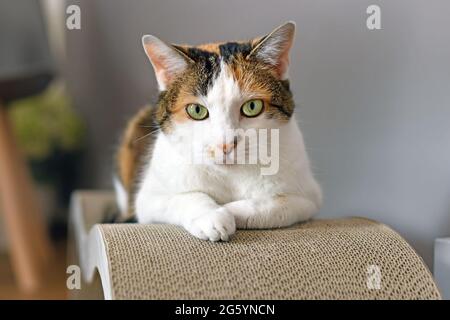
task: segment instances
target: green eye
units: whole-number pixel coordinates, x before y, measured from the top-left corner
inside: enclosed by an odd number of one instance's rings
[[[243,104],[241,108],[241,112],[244,116],[249,117],[255,117],[259,115],[262,112],[264,104],[262,100],[258,99],[253,99],[255,100],[250,100]]]
[[[187,104],[186,111],[187,113],[192,119],[197,120],[203,120],[207,118],[209,114],[207,108],[201,105],[197,104],[189,104],[188,106]]]

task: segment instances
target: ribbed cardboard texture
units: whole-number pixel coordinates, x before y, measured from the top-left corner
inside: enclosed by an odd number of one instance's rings
[[[214,243],[196,239],[181,228],[168,225],[146,225],[130,224],[100,225],[108,258],[113,299],[440,299],[440,294],[429,271],[419,256],[398,234],[383,224],[360,218],[317,220],[299,224],[290,228],[270,230],[239,230],[229,243]]]

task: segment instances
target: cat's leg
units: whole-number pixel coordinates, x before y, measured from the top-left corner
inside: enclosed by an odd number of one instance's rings
[[[281,195],[273,197],[248,199],[231,202],[223,206],[235,217],[237,228],[244,229],[251,229],[272,228],[289,226],[297,222],[308,220],[319,210],[319,205],[313,201],[299,195],[293,195]]]
[[[183,227],[192,234],[200,239],[214,241],[228,241],[230,236],[234,233],[236,229],[234,217],[223,207],[217,204],[211,197],[204,193],[198,192],[193,192],[168,196],[170,195],[154,195],[147,197],[141,192],[136,199],[136,213],[139,223],[167,223],[179,225]]]

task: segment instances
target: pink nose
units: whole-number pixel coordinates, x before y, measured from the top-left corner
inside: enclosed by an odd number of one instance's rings
[[[231,143],[227,144],[219,144],[217,147],[222,150],[225,155],[226,155],[232,152],[236,145],[234,144],[236,143]]]

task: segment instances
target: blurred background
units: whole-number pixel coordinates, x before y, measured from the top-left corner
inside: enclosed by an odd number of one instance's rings
[[[377,220],[392,227],[406,238],[432,269],[434,238],[450,236],[450,32],[448,26],[449,1],[441,0],[404,0],[400,1],[332,0],[227,1],[193,0],[182,2],[174,0],[110,0],[58,1],[0,0],[0,103],[6,111],[18,146],[25,157],[42,212],[42,217],[54,255],[56,272],[48,283],[53,291],[38,295],[22,295],[17,289],[8,254],[12,232],[8,232],[0,209],[0,298],[23,297],[65,298],[65,244],[68,202],[73,189],[110,189],[113,151],[127,119],[144,104],[154,101],[157,95],[155,77],[141,46],[141,35],[153,34],[169,42],[196,44],[203,42],[248,39],[265,34],[288,19],[297,22],[296,43],[291,52],[291,86],[296,98],[298,117],[315,173],[324,190],[325,200],[319,218],[361,216]],[[381,30],[370,30],[366,27],[367,7],[373,3],[381,7]],[[68,30],[66,24],[68,6],[73,4],[80,7],[81,29]],[[36,77],[32,85],[16,81]],[[35,90],[21,90],[26,84]]]

